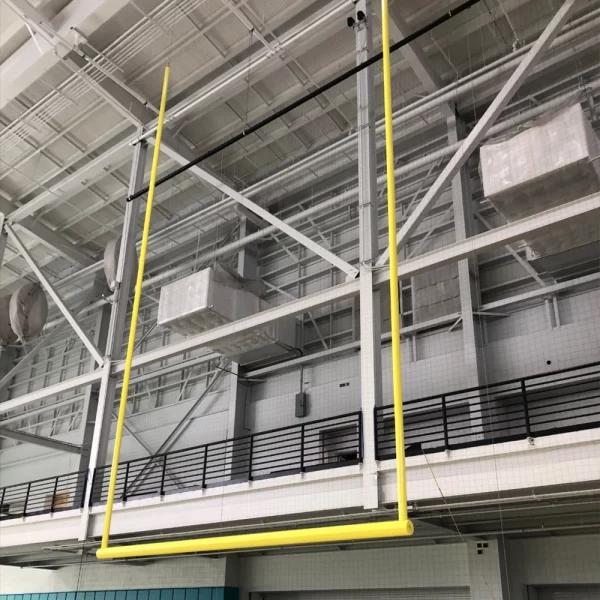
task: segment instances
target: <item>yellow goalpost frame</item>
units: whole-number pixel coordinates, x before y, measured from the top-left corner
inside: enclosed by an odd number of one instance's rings
[[[101,546],[96,553],[98,559],[121,559],[178,554],[229,551],[378,539],[411,536],[414,530],[412,522],[408,520],[403,420],[400,345],[400,326],[397,257],[395,189],[390,66],[390,53],[388,0],[382,0],[382,33],[385,123],[388,229],[389,236],[390,300],[392,344],[393,390],[398,508],[398,518],[392,521],[309,528],[282,531],[242,534],[176,541],[124,545],[109,547],[109,540],[126,407],[136,333],[136,326],[140,303],[148,240],[169,80],[169,66],[165,68],[162,94],[150,180],[129,337],[118,417]]]

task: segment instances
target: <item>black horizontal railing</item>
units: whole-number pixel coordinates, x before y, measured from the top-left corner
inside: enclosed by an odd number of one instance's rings
[[[489,444],[596,427],[600,427],[600,363],[591,363],[586,365],[478,387],[407,401],[404,405],[405,451],[408,456]],[[393,405],[375,408],[376,455],[378,459],[394,458],[395,454]]]
[[[408,401],[404,404],[405,443],[407,456],[488,444],[589,428],[600,427],[600,362],[577,367]],[[346,414],[129,461],[119,464],[115,499],[122,502],[134,497],[160,495],[354,464],[362,463],[362,412]],[[78,472],[0,488],[0,519],[17,518],[83,507],[85,498],[86,472]],[[381,460],[395,456],[393,406],[375,408],[375,427],[376,457]],[[111,466],[96,468],[91,483],[91,502],[98,504],[106,501]]]
[[[121,463],[117,475],[115,498],[124,501],[133,497],[164,494],[224,485],[240,482],[359,463],[362,459],[362,421],[360,411],[348,414],[202,445]],[[92,486],[92,503],[101,503],[106,501],[111,466],[96,468]]]
[[[84,501],[87,472],[77,472],[14,485],[0,489],[0,520],[50,513],[82,507]]]

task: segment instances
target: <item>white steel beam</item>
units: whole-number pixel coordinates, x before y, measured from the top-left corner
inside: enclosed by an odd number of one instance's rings
[[[595,218],[600,211],[600,193],[596,193],[504,226],[449,245],[445,247],[400,263],[398,271],[399,278],[406,278],[431,269],[469,257],[482,250],[522,239],[530,234],[548,230],[558,223],[566,223],[584,215]],[[284,317],[298,314],[357,295],[360,291],[360,284],[358,280],[352,280],[319,292],[195,336],[191,336],[183,341],[139,355],[133,359],[133,367],[136,368],[178,355],[252,329],[265,326]],[[389,281],[389,272],[385,269],[376,276],[375,285],[381,286]],[[124,372],[124,363],[121,361],[115,365],[115,372]]]
[[[376,455],[374,408],[382,403],[381,326],[380,291],[374,289],[374,264],[379,254],[378,237],[377,155],[376,150],[374,109],[375,105],[373,68],[368,67],[357,74],[358,188],[360,288],[359,292],[360,354],[360,373],[363,449],[363,505],[365,509],[376,509],[379,505],[379,492]],[[373,13],[371,0],[358,0],[354,13],[363,12],[363,20],[356,19],[355,30],[356,56],[357,64],[362,64],[371,57],[373,49]]]
[[[533,299],[540,298],[551,298],[559,292],[577,286],[582,286],[595,283],[600,281],[600,273],[595,273],[554,284],[550,285],[534,290],[485,304],[480,307],[480,311],[493,311],[500,308]]]
[[[570,222],[584,215],[597,219],[600,214],[600,193],[596,193],[461,241],[403,262],[399,265],[398,274],[400,278],[407,278],[422,272],[469,257],[486,249],[504,245],[522,239],[531,234],[550,230],[557,224]],[[199,348],[249,330],[262,327],[287,316],[295,315],[358,295],[360,291],[360,281],[355,279],[257,314],[189,338],[180,342],[141,354],[133,359],[133,367],[137,368]],[[47,398],[102,380],[104,368],[4,402],[0,406],[0,414],[38,400]],[[374,284],[379,287],[389,282],[389,272],[383,270],[377,274]],[[124,372],[124,361],[117,361],[111,371],[115,375]],[[528,293],[538,296],[555,291],[553,286]],[[483,306],[480,310],[492,310],[498,303]],[[577,284],[565,281],[562,286],[566,288]],[[498,302],[513,303],[513,298]]]
[[[115,168],[124,162],[132,152],[127,139],[103,153],[72,173],[68,175],[59,182],[46,189],[40,194],[22,206],[14,210],[8,215],[10,222],[16,224],[56,201],[66,200],[81,192],[86,190],[90,182],[102,175],[106,175],[106,168],[109,163]]]
[[[73,314],[68,308],[58,293],[37,265],[27,249],[10,226],[6,223],[5,227],[10,238],[38,278],[40,282],[49,294],[56,305],[70,324],[82,342],[99,365],[105,361],[97,347],[82,329]]]
[[[101,380],[102,370],[96,370],[35,391],[6,401],[0,404],[0,414],[4,413],[37,401],[55,396],[74,389],[88,385]]]
[[[55,251],[79,265],[83,267],[88,267],[97,262],[89,257],[84,251],[79,249],[74,245],[70,243],[61,236],[41,223],[37,222],[32,218],[28,218],[23,221],[15,225],[15,228],[23,231],[28,235],[35,238],[50,249]]]
[[[358,270],[354,267],[283,221],[241,194],[202,168],[196,165],[190,168],[190,172],[226,194],[235,201],[257,215],[265,221],[276,227],[307,248],[347,274],[348,278],[354,278],[358,276]],[[160,148],[168,156],[184,166],[188,162],[180,153],[171,146]],[[150,143],[154,143],[154,139],[150,138]]]
[[[513,96],[539,61],[543,53],[550,45],[569,17],[577,0],[566,0],[522,61],[498,94],[492,103],[443,170],[439,176],[404,224],[399,230],[397,236],[398,248],[403,247],[408,241],[410,236],[433,207],[441,194],[465,163],[508,104]],[[377,263],[378,267],[384,265],[389,257],[389,248],[384,251]]]
[[[81,453],[81,446],[28,433],[9,429],[0,426],[0,437],[11,439],[21,442],[45,447],[53,450],[70,453],[77,454]]]

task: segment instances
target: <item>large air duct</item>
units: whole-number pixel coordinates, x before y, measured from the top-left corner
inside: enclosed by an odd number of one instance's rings
[[[493,140],[482,146],[480,151],[482,179],[485,195],[497,210],[511,223],[587,195],[600,191],[600,143],[580,104],[575,103],[550,112],[506,135],[503,139]],[[597,243],[600,238],[598,224],[586,217],[556,228],[549,233],[526,237],[527,257],[539,270],[553,273],[569,265],[597,259]]]

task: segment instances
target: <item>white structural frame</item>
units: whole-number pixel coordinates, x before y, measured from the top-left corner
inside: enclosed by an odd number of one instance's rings
[[[20,431],[8,429],[5,427],[0,427],[0,437],[11,439],[21,442],[28,443],[45,447],[51,450],[76,454],[80,454],[81,450],[81,446],[58,440]]]
[[[297,315],[351,297],[360,297],[361,394],[365,446],[362,476],[363,506],[371,509],[379,505],[378,473],[374,458],[373,409],[381,397],[381,321],[379,317],[379,288],[389,280],[389,271],[375,268],[378,250],[375,135],[380,125],[375,122],[372,109],[373,79],[371,69],[359,73],[357,85],[358,126],[357,135],[333,144],[336,149],[358,143],[359,184],[354,196],[349,192],[314,206],[286,221],[279,219],[248,198],[248,190],[237,191],[201,167],[192,167],[191,173],[230,196],[216,204],[228,208],[237,202],[271,225],[220,249],[224,254],[243,248],[265,235],[280,230],[348,275],[346,282],[186,340],[138,355],[134,360],[134,369],[210,344],[241,332],[266,325],[286,316]],[[117,379],[124,367],[118,353],[122,341],[135,241],[135,224],[139,204],[138,200],[128,203],[124,225],[114,302],[107,339],[106,358],[86,336],[96,352],[91,354],[102,368],[53,386],[3,402],[0,407],[3,413],[81,386],[97,385],[99,394],[89,462],[90,471],[104,461]],[[399,277],[406,278],[444,264],[462,261],[462,287],[468,279],[468,261],[476,252],[514,241],[585,214],[596,215],[600,209],[600,194],[596,194],[470,238],[465,231],[455,243],[436,251],[407,260],[399,266]],[[503,89],[477,127],[477,135],[462,142],[450,140],[459,145],[458,151],[437,181],[402,228],[406,241],[436,201],[436,195],[455,177],[472,151],[485,136],[518,87],[534,67],[541,53],[550,46],[573,6],[575,0],[567,0]],[[292,222],[298,222],[357,195],[360,216],[359,239],[360,256],[358,269],[290,226]],[[9,215],[11,225],[5,228],[30,265],[64,313],[65,302],[52,287],[13,230],[36,225],[31,217],[40,207],[52,203],[42,194]],[[372,51],[371,0],[358,0],[354,7],[366,16],[366,21],[356,23],[356,60],[361,64]],[[153,143],[153,124],[136,134],[129,194],[133,194],[142,187],[145,161],[145,139]],[[458,93],[454,84],[441,90],[422,55],[413,53],[413,59],[420,60],[436,89],[430,98],[416,104],[430,109],[436,107],[446,114],[449,99]],[[216,95],[230,81],[226,79],[171,110],[170,120],[174,121],[205,99]],[[526,299],[599,280],[597,274],[520,296]],[[97,270],[99,266],[75,249],[66,248],[65,254],[80,264]],[[84,507],[78,538],[85,540],[90,532],[90,510]],[[189,161],[168,143],[163,152],[180,165]],[[417,105],[397,112],[397,123],[404,123],[420,109]],[[123,144],[107,152],[109,156],[124,156],[132,150]],[[494,310],[515,300],[511,298],[479,308],[483,310]],[[79,335],[76,318],[67,310],[65,317]],[[76,188],[80,185],[81,175],[76,173],[66,178]],[[106,154],[92,162],[94,170],[105,164]],[[247,68],[241,66],[228,76],[243,77]],[[92,489],[89,477],[84,506],[88,507]],[[455,208],[463,200],[461,191],[456,189]],[[318,159],[313,156],[298,163],[294,169]],[[415,166],[404,165],[397,170],[399,176]],[[63,242],[56,237],[50,245],[59,249]],[[383,268],[385,252],[376,264]],[[254,195],[264,182],[252,187]],[[130,115],[132,123],[141,123],[134,115]],[[0,259],[2,241],[7,235],[0,233]],[[450,322],[460,315],[443,317]],[[338,7],[347,7],[348,2],[338,2]],[[473,319],[473,301],[468,318]],[[43,234],[31,233],[44,241]],[[4,218],[0,213],[0,232]],[[144,377],[158,376],[156,371]],[[314,19],[313,27],[322,21]],[[465,320],[464,307],[461,316]]]
[[[363,443],[363,505],[367,510],[379,507],[379,492],[377,468],[375,453],[375,433],[374,408],[382,403],[381,321],[380,292],[374,288],[374,263],[379,253],[378,226],[377,160],[375,137],[374,98],[374,84],[373,69],[369,67],[358,73],[357,78],[358,190],[359,234],[359,255],[360,277],[359,284],[360,364],[361,404]],[[356,5],[355,13],[363,12],[364,18],[355,20],[355,37],[357,65],[363,63],[370,58],[373,52],[373,13],[371,0],[359,0]]]
[[[542,212],[518,221],[449,245],[443,248],[400,263],[398,271],[399,278],[407,278],[435,267],[471,257],[477,252],[520,240],[529,235],[547,230],[560,223],[567,223],[584,215],[593,216],[600,212],[600,192]],[[133,359],[132,366],[136,368],[203,347],[238,333],[267,325],[287,316],[300,314],[316,308],[358,295],[360,291],[360,281],[355,279],[298,299],[238,321],[189,338],[183,341],[138,355]],[[10,411],[34,401],[50,397],[92,383],[99,382],[108,371],[105,367],[28,394],[2,402],[2,412]],[[373,284],[379,287],[389,282],[389,272],[384,270],[377,273]],[[124,371],[124,361],[117,361],[112,364],[112,376]],[[531,292],[539,296],[549,293],[555,285]],[[497,302],[481,308],[487,311],[498,306]],[[563,289],[580,283],[565,282]],[[512,303],[511,299],[507,299],[507,304]]]
[[[189,168],[190,172],[226,194],[235,201],[307,248],[347,274],[349,279],[357,278],[359,270],[354,267],[322,246],[289,225],[240,193],[204,169],[196,165]],[[171,146],[162,147],[162,152],[173,159],[178,163],[184,165],[189,162]],[[154,138],[150,138],[150,143],[154,143]]]
[[[86,481],[85,500],[79,533],[79,539],[85,540],[88,534],[90,501],[93,492],[92,475],[98,465],[105,463],[113,413],[113,406],[118,382],[112,371],[113,362],[121,357],[122,343],[125,327],[129,296],[131,291],[134,262],[136,230],[140,204],[140,198],[127,203],[115,280],[115,295],[109,321],[106,345],[106,360],[100,372],[98,396],[96,404],[96,415],[87,468],[89,476]],[[129,193],[133,194],[142,187],[148,146],[145,142],[140,142],[134,149],[130,178]]]
[[[108,163],[115,164],[125,159],[131,152],[131,146],[154,135],[158,121],[154,119],[146,125],[143,132],[139,132],[113,147],[67,176],[58,184],[47,189],[25,205],[10,212],[10,222],[17,223],[41,209],[52,204],[60,197],[69,197],[84,187],[81,182],[92,179],[104,170]],[[265,47],[253,55],[251,59],[231,69],[206,87],[169,109],[165,117],[165,125],[170,125],[181,119],[193,109],[215,98],[220,93],[244,80],[250,69],[254,71],[262,65],[267,63],[274,53]],[[346,11],[352,4],[352,0],[336,0],[314,15],[309,22],[300,27],[295,27],[279,39],[278,50],[282,52],[290,49],[301,42],[305,43],[306,39]]]
[[[104,358],[98,348],[83,330],[73,314],[66,305],[63,300],[49,280],[38,266],[30,253],[9,224],[5,223],[5,228],[8,235],[39,280],[63,315],[83,343],[99,365],[104,364]]]
[[[396,112],[393,117],[396,130],[404,123],[416,117],[419,113],[434,110],[450,100],[457,101],[466,94],[471,94],[475,87],[483,85],[508,72],[517,66],[522,56],[531,48],[533,44],[526,44],[511,54],[503,57],[460,79]],[[58,201],[63,194],[69,196],[81,188],[80,181],[93,179],[109,163],[115,164],[123,160],[127,153],[128,143],[122,142],[62,180],[59,186],[41,194],[44,203]],[[298,162],[279,173],[243,191],[246,196],[259,192],[273,181],[318,163],[327,153],[346,151],[354,142],[355,133]],[[572,51],[569,42],[596,29],[600,24],[599,10],[576,20],[565,28],[561,35],[550,44],[550,50],[561,46],[564,56],[565,50]],[[22,213],[25,207],[13,210],[9,202],[3,209],[6,214],[10,214],[11,222],[16,223],[23,219]],[[237,67],[222,77],[223,91],[235,83],[239,75]],[[553,107],[548,103],[536,109],[525,112],[523,119],[532,118],[543,111]],[[523,121],[519,119],[507,119],[496,132],[494,127],[489,133],[497,134],[506,127],[511,127]],[[198,102],[212,94],[212,84],[193,96]],[[73,275],[69,280],[78,278],[101,268],[101,263],[95,263],[91,272],[84,268]],[[206,209],[207,214],[225,208],[228,204],[226,200]],[[174,120],[178,114],[178,107],[186,107],[191,98],[172,108]],[[195,217],[191,215],[174,226],[184,226],[186,222]],[[383,125],[382,121],[377,122],[377,133],[381,134]],[[322,15],[314,15],[318,22],[323,23],[325,11]],[[397,177],[406,172],[405,166],[398,168]],[[35,205],[29,202],[26,210],[36,211]],[[334,15],[339,8],[337,4],[331,8]],[[593,82],[588,82],[588,86],[597,89]],[[296,36],[295,40],[300,41],[300,36]],[[261,58],[257,54],[252,62],[256,59]],[[578,44],[577,49],[581,50],[582,46]],[[554,57],[550,60],[556,61],[558,57]],[[289,34],[295,36],[295,31]]]
[[[423,198],[397,233],[398,248],[402,248],[407,243],[410,236],[416,229],[435,204],[443,191],[457,174],[511,100],[516,92],[532,71],[544,52],[548,49],[569,17],[576,4],[576,0],[566,0],[550,22],[473,129],[462,143],[457,151]],[[377,262],[377,266],[381,267],[386,263],[389,257],[389,247],[382,254]]]

